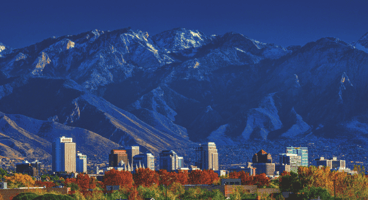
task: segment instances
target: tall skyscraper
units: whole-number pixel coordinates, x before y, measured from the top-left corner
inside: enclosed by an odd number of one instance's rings
[[[140,153],[139,150],[139,146],[129,146],[131,147],[126,147],[125,149],[128,156],[128,161],[129,163],[133,163],[133,160],[134,156],[138,155]]]
[[[168,171],[173,171],[178,169],[179,168],[184,167],[182,166],[183,162],[183,157],[178,157],[178,156],[175,151],[171,150],[163,150],[160,154],[160,169],[165,169]]]
[[[111,167],[115,167],[122,166],[122,164],[128,165],[128,153],[127,155],[126,150],[118,149],[113,149],[109,155],[109,166]]]
[[[145,153],[147,154],[139,154],[134,156],[133,161],[133,166],[134,168],[138,167],[142,167],[152,169],[150,170],[155,170],[154,156],[150,153]]]
[[[83,153],[77,153],[76,167],[76,171],[82,173],[87,173],[87,156],[82,154]]]
[[[58,138],[53,142],[52,147],[52,168],[53,172],[76,172],[76,143],[74,143],[72,138],[66,138],[65,136],[61,136],[63,137]]]
[[[301,157],[301,166],[309,167],[307,166],[309,166],[308,161],[308,147],[287,147],[286,149],[286,153],[291,154],[296,154]]]
[[[216,146],[214,142],[207,142],[209,143],[205,143],[201,144],[199,148],[198,147],[199,159],[197,162],[198,167],[203,170],[204,169],[211,169],[215,171],[216,171],[219,169],[218,160],[218,154]]]

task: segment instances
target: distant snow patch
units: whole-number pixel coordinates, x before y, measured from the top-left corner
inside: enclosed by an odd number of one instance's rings
[[[360,133],[368,134],[368,124],[360,122],[359,121],[355,119],[350,122],[346,124],[346,127],[352,130],[362,132]]]
[[[296,124],[295,124],[286,132],[281,135],[284,137],[294,138],[296,136],[304,133],[310,129],[310,127],[307,123],[303,121],[302,117],[298,114],[296,112],[294,108],[292,108],[292,112],[296,115],[296,120],[297,118]]]
[[[277,107],[276,109],[275,103],[273,97],[274,93],[271,93],[263,100],[258,108],[251,109],[248,114],[247,120],[247,124],[243,132],[242,131],[242,135],[246,140],[250,139],[250,137],[253,132],[256,128],[260,131],[260,135],[263,139],[267,139],[268,133],[271,131],[279,129],[282,127],[282,123],[279,117]]]
[[[235,142],[227,136],[225,134],[226,130],[229,125],[228,124],[220,126],[217,130],[216,130],[211,133],[207,138],[207,140],[211,142],[215,142],[217,146],[218,145],[235,145]]]

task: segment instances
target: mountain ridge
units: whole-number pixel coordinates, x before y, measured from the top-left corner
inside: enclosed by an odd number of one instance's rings
[[[307,137],[312,134],[318,137],[352,137],[366,138],[368,124],[366,112],[368,108],[364,103],[368,85],[366,80],[368,59],[368,53],[358,45],[364,46],[367,38],[363,36],[353,45],[332,37],[322,38],[302,46],[283,47],[278,45],[263,43],[234,32],[208,36],[197,30],[179,28],[162,32],[151,37],[147,32],[127,28],[113,31],[93,30],[76,35],[51,38],[27,47],[13,50],[0,59],[0,111],[9,115],[20,114],[34,119],[56,123],[93,132],[122,146],[139,145],[156,155],[163,149],[175,149],[182,154],[186,153],[185,149],[196,143],[210,140],[223,145],[230,145],[255,139],[268,140],[280,140],[284,138]],[[15,151],[14,155],[26,155]]]

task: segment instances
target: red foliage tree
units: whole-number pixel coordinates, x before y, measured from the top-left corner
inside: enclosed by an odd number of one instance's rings
[[[205,183],[208,184],[213,184],[219,182],[220,179],[217,173],[212,170],[205,170],[208,174],[210,178],[210,179],[209,183]]]
[[[240,176],[240,172],[232,171],[234,172],[230,172],[229,174],[229,178],[232,179],[238,179]]]
[[[283,171],[280,176],[283,176],[290,175],[290,172],[284,171]]]
[[[89,190],[90,189],[94,189],[96,186],[95,180],[94,178],[90,178],[88,174],[84,174],[82,173],[77,175],[76,182],[78,185],[82,193],[85,195],[88,193],[90,193]]]
[[[229,178],[233,178],[237,179],[237,178],[241,179],[242,186],[243,185],[257,185],[258,187],[263,186],[268,186],[270,182],[270,179],[264,173],[257,175],[253,176],[249,176],[249,173],[243,172],[245,171],[241,171],[239,172],[232,172],[229,174]]]
[[[267,177],[265,173],[264,173],[254,176],[253,182],[259,187],[264,186],[268,186],[270,182],[270,179]]]
[[[139,193],[136,188],[131,188],[131,191],[130,189],[128,200],[143,200],[143,199],[139,194]]]
[[[133,177],[131,173],[132,172],[124,171],[118,171],[114,169],[107,171],[106,172],[103,179],[103,186],[106,187],[106,185],[120,185],[120,187],[124,187],[131,188],[133,185]]]
[[[212,184],[211,180],[211,176],[208,170],[200,171],[202,170],[192,170],[188,175],[188,180],[189,184]]]
[[[41,187],[51,188],[55,186],[55,183],[50,181],[35,181],[35,185]]]
[[[243,185],[252,185],[254,184],[253,179],[253,177],[248,175],[250,174],[243,171],[239,171],[241,172],[232,172],[229,174],[229,178],[236,179],[241,179],[242,186]]]
[[[135,186],[137,186],[141,185],[144,187],[148,187],[152,185],[154,185],[158,186],[160,182],[159,175],[159,174],[152,170],[148,168],[142,169],[144,168],[138,168],[140,169],[136,169],[135,173],[133,176]]]
[[[159,180],[159,184],[162,185],[170,185],[175,182],[177,181],[177,173],[173,172],[168,172],[164,169],[161,169],[158,173],[160,178]]]
[[[188,184],[188,171],[184,170],[186,171],[179,171],[176,175],[176,182],[181,183],[179,184],[184,185]]]

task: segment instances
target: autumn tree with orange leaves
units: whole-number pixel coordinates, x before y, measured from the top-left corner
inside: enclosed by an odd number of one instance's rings
[[[217,173],[212,170],[204,170],[208,175],[210,178],[210,182],[209,180],[208,184],[218,184],[220,183],[220,179]]]
[[[270,180],[264,173],[253,176],[250,176],[249,173],[243,172],[245,171],[241,171],[239,172],[232,172],[229,174],[229,178],[241,179],[242,186],[243,185],[256,185],[259,187],[269,186]]]
[[[158,173],[159,175],[159,184],[162,185],[166,185],[164,186],[170,185],[175,182],[176,182],[177,177],[177,173],[173,172],[166,172],[168,171],[164,169],[160,169]]]
[[[55,186],[56,184],[54,182],[48,181],[35,181],[35,185],[38,186],[42,187],[51,188]]]
[[[113,169],[112,170],[106,171],[103,180],[103,184],[104,186],[109,185],[118,185],[123,188],[123,187],[130,188],[133,186],[133,177],[131,173],[132,172],[124,171],[120,171]]]
[[[211,184],[211,179],[210,174],[206,171],[208,170],[192,170],[188,175],[188,183],[191,184]]]
[[[349,175],[344,172],[331,171],[328,167],[323,167],[319,168],[313,166],[309,167],[298,167],[298,173],[282,173],[279,179],[279,184],[281,191],[289,191],[297,193],[303,189],[307,191],[312,188],[319,188],[327,190],[332,197],[336,193],[336,198],[355,199],[363,199],[368,198],[368,178],[360,174],[354,175]]]
[[[8,184],[9,189],[10,188],[27,187],[31,187],[35,185],[35,181],[32,178],[32,177],[26,174],[15,173],[14,175],[10,176],[5,176],[3,177]]]
[[[140,169],[136,169],[135,173],[133,176],[134,184],[136,187],[139,186],[148,187],[153,185],[158,186],[160,182],[159,174],[152,170],[148,168],[138,168]]]
[[[184,185],[188,184],[188,171],[184,170],[186,171],[178,171],[178,173],[176,175],[176,182],[182,184],[180,185]]]
[[[93,189],[96,187],[96,183],[95,178],[90,178],[88,174],[84,174],[82,173],[77,175],[77,178],[68,178],[65,180],[65,184],[70,187],[71,186],[74,184],[75,184],[79,187],[76,188],[85,195],[89,193],[90,193],[89,189]]]

